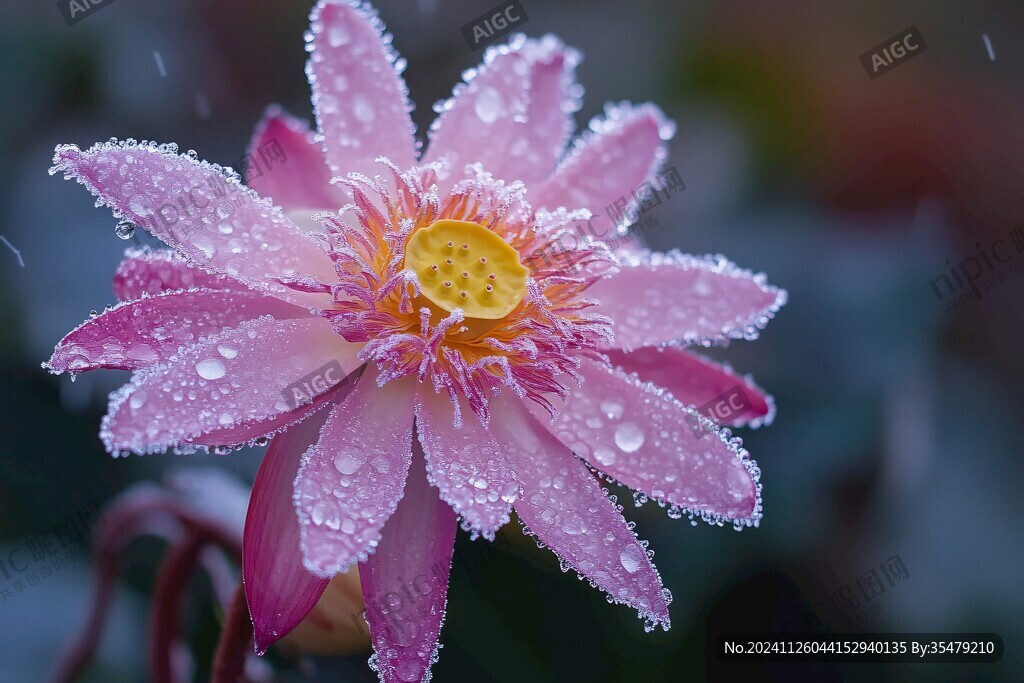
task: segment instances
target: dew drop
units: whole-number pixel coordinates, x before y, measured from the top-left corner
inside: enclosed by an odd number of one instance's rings
[[[608,419],[615,420],[621,417],[623,413],[623,405],[617,402],[609,400],[606,400],[601,403],[600,407],[601,411],[605,414]]]
[[[225,359],[232,359],[236,357],[238,353],[238,347],[229,343],[222,343],[217,346],[218,351]]]
[[[494,123],[497,119],[503,106],[503,101],[500,93],[495,89],[491,87],[486,87],[480,91],[476,98],[474,105],[475,112],[482,122],[489,124]]]
[[[637,546],[629,545],[620,552],[620,562],[627,572],[631,574],[637,572],[642,565],[644,560],[642,551]]]
[[[421,680],[422,665],[417,660],[413,659],[402,659],[395,668],[395,673],[399,680],[405,683],[410,683]]]
[[[343,452],[335,458],[334,463],[336,468],[341,474],[350,475],[359,470],[363,463],[362,459],[349,452]]]
[[[224,363],[218,359],[214,358],[208,358],[197,363],[195,367],[198,374],[203,378],[209,380],[215,380],[223,377],[226,371]]]
[[[643,444],[645,439],[643,431],[635,424],[631,422],[621,424],[616,430],[614,438],[617,446],[623,451],[629,453],[634,452],[640,448]]]
[[[610,466],[614,464],[616,460],[616,453],[612,449],[601,447],[599,447],[594,450],[594,458],[599,463],[606,466]]]
[[[129,403],[130,408],[134,410],[141,408],[144,405],[147,398],[147,392],[142,389],[137,389],[131,396]]]
[[[330,26],[327,33],[328,42],[331,47],[335,48],[340,47],[346,44],[350,41],[350,35],[345,27],[336,23]]]
[[[115,228],[115,235],[122,240],[130,240],[134,235],[137,227],[129,221],[123,220],[118,222]]]

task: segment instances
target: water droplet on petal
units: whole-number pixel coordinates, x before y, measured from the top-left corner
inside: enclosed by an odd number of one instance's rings
[[[629,545],[620,552],[620,561],[623,567],[631,574],[637,572],[643,564],[644,560],[642,551],[637,547],[633,545]]]
[[[606,400],[601,403],[600,408],[607,418],[613,420],[618,419],[623,413],[623,405],[617,402],[609,400]]]
[[[599,463],[606,466],[610,466],[614,464],[616,459],[616,453],[611,449],[603,447],[597,447],[594,452],[594,458]]]
[[[504,104],[500,93],[495,89],[491,87],[486,87],[479,92],[474,103],[474,108],[475,112],[482,122],[489,124],[494,123],[497,119]]]
[[[643,444],[645,439],[643,431],[635,424],[631,422],[621,424],[616,430],[614,438],[617,446],[623,451],[629,453],[634,452],[640,448]]]
[[[215,358],[207,358],[196,364],[196,370],[201,377],[208,380],[215,380],[225,376],[226,368],[223,362]]]
[[[335,458],[334,463],[336,468],[341,474],[350,475],[359,470],[363,463],[362,458],[358,457],[354,454],[350,452],[343,452]]]
[[[238,348],[236,345],[229,343],[222,343],[217,346],[218,351],[225,359],[232,359],[236,357],[238,353]]]

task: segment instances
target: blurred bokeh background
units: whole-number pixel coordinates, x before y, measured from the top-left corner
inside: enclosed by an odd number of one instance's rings
[[[1018,522],[1024,512],[1021,409],[1023,252],[978,278],[978,296],[936,295],[931,283],[967,258],[979,258],[1024,224],[1024,5],[1018,2],[712,2],[576,0],[555,3],[524,1],[529,36],[553,32],[585,53],[577,75],[587,92],[576,122],[581,128],[611,100],[656,101],[679,126],[669,156],[686,183],[686,192],[655,209],[658,226],[646,232],[652,247],[722,254],[789,290],[789,303],[755,343],[739,342],[711,353],[756,378],[775,398],[779,413],[771,428],[738,431],[763,471],[765,517],[759,529],[734,530],[670,519],[658,506],[627,507],[674,597],[671,632],[645,634],[631,609],[612,606],[510,526],[495,549],[479,549],[460,533],[437,681],[673,681],[755,676],[760,680],[1022,680],[1024,676],[1024,545]],[[84,622],[92,569],[84,540],[65,547],[53,527],[107,501],[135,481],[159,481],[184,468],[214,468],[249,484],[263,452],[111,459],[96,438],[108,392],[126,380],[125,373],[103,371],[71,381],[40,369],[56,342],[94,310],[115,302],[110,278],[127,244],[114,235],[115,220],[78,185],[47,174],[55,144],[131,137],[176,143],[225,165],[241,157],[265,106],[276,101],[295,115],[311,119],[303,43],[310,2],[155,0],[112,3],[70,27],[51,3],[7,2],[0,28],[0,207],[0,459],[0,560],[46,556],[49,572],[0,570],[0,680],[41,680],[62,644]],[[997,665],[725,665],[708,648],[723,632],[811,632],[991,631],[1003,635],[1007,652]],[[470,51],[458,29],[495,5],[485,0],[385,0],[377,4],[402,56],[421,132],[433,118],[432,106],[482,54]],[[163,543],[146,539],[126,549],[112,622],[85,681],[146,681],[148,605]],[[221,613],[206,577],[196,576],[185,623],[195,680],[207,679]],[[859,56],[912,24],[928,49],[875,81],[868,78]],[[285,656],[272,660],[277,680],[375,681],[360,655],[298,667]],[[860,587],[896,557],[905,570],[869,601]],[[54,569],[50,549],[66,560]]]

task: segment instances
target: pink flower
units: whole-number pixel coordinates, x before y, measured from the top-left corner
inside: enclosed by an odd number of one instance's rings
[[[733,426],[771,421],[772,400],[749,381],[685,348],[755,337],[784,302],[786,293],[722,258],[611,249],[576,228],[657,175],[672,128],[654,105],[613,105],[562,157],[580,92],[572,76],[579,55],[551,36],[495,48],[440,109],[425,153],[419,159],[399,60],[376,14],[364,5],[322,1],[312,13],[310,76],[319,135],[273,108],[260,125],[251,150],[279,149],[278,167],[250,171],[248,189],[232,171],[177,153],[175,145],[110,141],[83,151],[72,145],[57,147],[54,170],[80,181],[121,219],[150,231],[177,252],[130,251],[114,278],[120,304],[85,322],[61,341],[47,367],[57,373],[106,367],[135,370],[131,382],[113,395],[100,434],[110,453],[152,453],[270,442],[250,499],[243,549],[244,584],[260,652],[295,627],[316,603],[330,577],[358,562],[375,654],[371,662],[385,681],[425,680],[436,657],[457,522],[474,536],[491,539],[515,509],[524,528],[613,601],[635,607],[648,626],[668,628],[670,595],[618,505],[587,466],[670,508],[717,524],[756,525],[761,515],[759,471],[738,440],[694,409],[730,391],[743,399],[728,419]],[[291,401],[296,385],[322,387],[310,401]],[[341,382],[322,382],[332,366]]]

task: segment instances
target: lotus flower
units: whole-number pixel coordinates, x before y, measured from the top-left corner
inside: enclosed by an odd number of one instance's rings
[[[273,108],[259,125],[252,148],[277,168],[250,169],[247,188],[233,171],[178,153],[175,146],[112,140],[83,151],[71,144],[56,148],[53,169],[83,184],[122,221],[145,229],[174,248],[170,251],[130,251],[114,277],[119,304],[86,321],[59,343],[47,368],[72,373],[103,367],[134,370],[131,381],[112,395],[100,438],[113,455],[270,443],[255,482],[244,533],[242,575],[260,652],[301,622],[332,577],[357,563],[375,652],[370,662],[384,681],[427,680],[436,657],[457,526],[487,540],[516,513],[527,532],[614,601],[636,608],[647,628],[668,627],[670,597],[645,548],[594,471],[668,507],[673,518],[686,513],[717,524],[756,525],[761,517],[759,471],[737,439],[695,409],[734,386],[745,397],[730,426],[771,421],[772,400],[745,378],[688,350],[756,336],[785,301],[785,292],[720,257],[613,250],[578,227],[657,175],[673,127],[653,104],[612,106],[565,152],[581,90],[572,77],[580,55],[552,36],[494,47],[438,109],[425,152],[418,153],[400,61],[376,13],[365,5],[323,1],[312,11],[308,68],[318,133]]]

